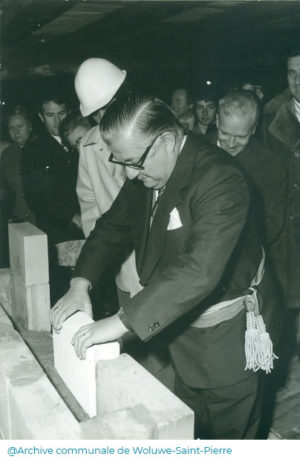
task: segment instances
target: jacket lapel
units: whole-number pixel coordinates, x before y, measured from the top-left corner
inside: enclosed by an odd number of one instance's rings
[[[144,251],[143,256],[139,260],[141,272],[140,271],[141,283],[145,284],[150,277],[158,263],[160,257],[163,251],[166,237],[167,229],[170,217],[170,213],[181,201],[184,188],[189,185],[191,176],[193,171],[194,159],[194,153],[192,140],[188,138],[179,156],[174,170],[159,201],[150,230],[149,231],[151,209],[148,213],[147,226],[144,230],[144,234],[148,234],[148,239],[144,240]],[[151,206],[152,204],[152,194],[151,196]]]
[[[136,253],[136,257],[137,269],[139,275],[142,269],[142,265],[144,260],[144,256],[148,239],[150,226],[150,221],[152,205],[152,189],[148,189],[143,186],[143,192],[140,196],[142,199],[140,206],[138,208],[139,212],[137,218],[135,227],[138,238],[141,236],[137,243]]]
[[[272,122],[269,127],[269,132],[283,143],[290,149],[295,149],[299,146],[300,142],[300,128],[299,123],[295,116],[293,112],[293,102],[291,98],[287,103],[281,106]]]

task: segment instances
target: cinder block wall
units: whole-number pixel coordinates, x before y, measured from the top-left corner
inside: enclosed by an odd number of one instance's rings
[[[63,401],[51,383],[19,334],[14,328],[8,316],[2,308],[0,309],[0,421],[1,433],[5,439],[81,439],[81,427]]]
[[[5,309],[10,309],[10,271],[0,271],[0,431],[4,439],[177,439],[193,439],[193,412],[139,364],[126,354],[122,354],[119,358],[110,361],[102,360],[97,363],[97,417],[80,422],[76,419],[46,375],[19,333],[15,330],[10,318]]]

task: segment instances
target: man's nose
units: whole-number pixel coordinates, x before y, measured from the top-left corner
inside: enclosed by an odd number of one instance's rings
[[[54,116],[54,121],[55,125],[59,125],[60,119],[59,121],[59,116],[57,115]]]
[[[230,136],[228,140],[228,146],[231,148],[235,147],[236,143],[236,140],[234,136]]]
[[[300,85],[300,72],[297,72],[295,77],[295,81],[296,85]]]
[[[135,178],[139,175],[139,170],[129,167],[125,167],[125,169],[126,175],[129,180],[133,180]]]

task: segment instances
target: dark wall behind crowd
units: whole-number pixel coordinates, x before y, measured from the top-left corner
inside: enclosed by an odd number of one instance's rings
[[[154,93],[167,101],[174,87],[187,86],[194,91],[208,80],[220,88],[221,92],[247,75],[254,76],[264,85],[266,101],[285,88],[285,54],[290,44],[300,42],[300,2],[294,1],[238,1],[234,2],[214,1],[167,1],[112,2],[93,0],[82,1],[78,0],[17,0],[12,1],[0,0],[2,7],[1,26],[1,109],[3,113],[7,107],[15,103],[24,103],[35,111],[39,95],[45,88],[54,87],[69,97],[72,107],[77,105],[73,82],[76,69],[81,62],[88,57],[97,56],[109,59],[120,67],[127,70],[133,87]],[[46,64],[49,68],[47,77],[38,75],[32,70]],[[80,22],[89,13],[95,15],[95,21],[85,25]],[[7,138],[3,116],[1,127],[1,138]]]

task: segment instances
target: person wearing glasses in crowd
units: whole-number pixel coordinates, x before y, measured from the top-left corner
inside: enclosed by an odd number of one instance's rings
[[[254,218],[249,191],[244,175],[232,158],[202,137],[184,134],[184,129],[169,106],[155,97],[129,95],[112,103],[104,115],[100,125],[102,136],[110,150],[110,162],[125,167],[127,180],[110,210],[99,219],[87,240],[78,259],[70,289],[51,311],[51,321],[54,328],[59,331],[65,319],[80,309],[90,314],[89,290],[109,265],[123,253],[124,249],[136,250],[137,268],[143,290],[123,304],[116,315],[80,328],[75,334],[72,341],[78,358],[85,358],[87,348],[92,345],[117,340],[131,331],[145,343],[158,339],[167,343],[175,369],[175,393],[195,411],[195,438],[231,439],[254,438],[260,421],[262,398],[263,374],[254,372],[259,368],[269,372],[272,368],[272,344],[269,337],[276,342],[282,324],[275,306],[271,301],[273,287]],[[262,350],[256,350],[253,334],[257,321],[264,332]],[[253,331],[247,333],[245,350],[246,316],[252,323]],[[256,310],[246,315],[248,305]],[[265,323],[269,334],[265,333]]]

